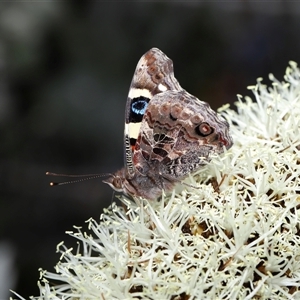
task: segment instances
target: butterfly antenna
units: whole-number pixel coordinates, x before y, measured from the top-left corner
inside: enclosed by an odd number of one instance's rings
[[[71,184],[85,181],[95,179],[97,178],[110,176],[112,174],[89,174],[79,175],[61,174],[49,172],[46,172],[47,177],[48,176],[52,176],[65,177],[80,178],[76,180],[72,180],[61,182],[50,182],[50,186],[55,186],[60,185]]]

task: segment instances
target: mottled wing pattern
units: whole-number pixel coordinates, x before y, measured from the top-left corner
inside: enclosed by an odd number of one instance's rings
[[[172,60],[167,57],[163,52],[156,48],[152,48],[142,56],[137,65],[131,84],[126,104],[125,117],[124,147],[125,151],[125,169],[128,177],[133,177],[135,173],[135,169],[132,159],[132,155],[135,149],[136,141],[140,131],[141,123],[149,102],[155,95],[171,90],[181,91],[182,89],[178,82],[174,76]]]
[[[142,122],[133,157],[133,161],[140,174],[146,174],[150,171],[163,177],[157,180],[161,182],[165,179],[172,181],[178,181],[197,169],[208,161],[211,153],[222,153],[224,150],[224,145],[228,149],[232,144],[232,140],[230,136],[228,122],[211,109],[209,105],[205,102],[201,101],[184,90],[180,91],[167,91],[164,93],[155,95],[149,103]]]

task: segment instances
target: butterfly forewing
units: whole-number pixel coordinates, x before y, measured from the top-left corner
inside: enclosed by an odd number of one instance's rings
[[[135,148],[137,138],[140,131],[141,123],[149,102],[156,94],[171,90],[176,90],[178,91],[182,89],[174,76],[172,60],[167,57],[163,52],[156,48],[152,48],[142,56],[137,65],[131,84],[127,100],[125,114],[125,130],[124,134],[125,164],[126,169],[129,176],[134,176],[135,171],[132,159],[132,154]]]

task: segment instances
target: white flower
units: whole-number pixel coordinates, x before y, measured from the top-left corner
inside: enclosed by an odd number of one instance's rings
[[[300,72],[295,63],[291,61],[282,83],[270,75],[272,87],[267,88],[259,78],[256,85],[250,88],[253,92],[255,100],[238,96],[237,112],[224,107],[222,113],[230,124],[234,143],[233,147],[223,155],[213,158],[210,164],[196,174],[182,192],[165,198],[160,203],[150,203],[141,199],[142,208],[122,198],[128,210],[114,205],[103,213],[99,222],[92,219],[88,220],[90,232],[86,233],[79,228],[69,234],[78,240],[78,250],[69,249],[62,244],[58,246],[63,256],[56,267],[56,273],[41,271],[40,296],[33,299],[223,299],[300,299],[300,107]]]

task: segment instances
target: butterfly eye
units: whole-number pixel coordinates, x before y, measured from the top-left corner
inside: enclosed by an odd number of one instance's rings
[[[118,176],[117,176],[113,179],[113,183],[112,184],[115,190],[118,191],[122,191],[122,179]]]
[[[200,136],[205,137],[209,135],[213,132],[213,128],[207,123],[204,122],[202,123],[195,128],[196,133]]]

